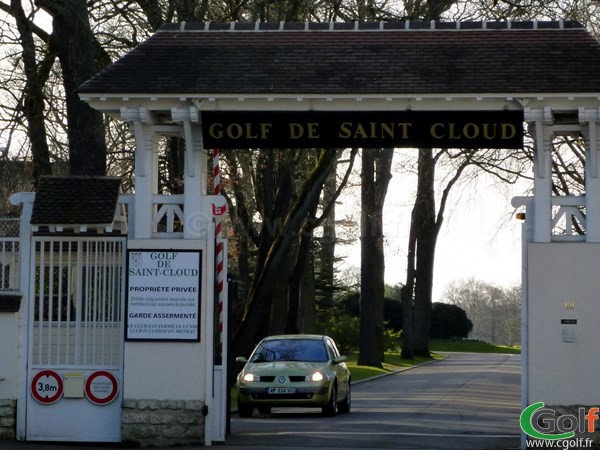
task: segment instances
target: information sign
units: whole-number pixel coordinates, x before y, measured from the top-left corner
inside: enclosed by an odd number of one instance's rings
[[[97,371],[88,376],[85,386],[85,394],[89,401],[97,405],[103,406],[109,404],[117,397],[118,391],[118,381],[114,375],[107,371]]]
[[[128,249],[128,284],[127,289],[126,340],[154,340],[199,341],[200,305],[201,250],[166,250]]]

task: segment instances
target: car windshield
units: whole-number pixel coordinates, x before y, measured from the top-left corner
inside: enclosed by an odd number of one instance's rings
[[[251,362],[289,361],[316,362],[327,362],[328,356],[323,341],[312,339],[283,339],[279,340],[270,340],[262,342],[257,348],[251,358]]]

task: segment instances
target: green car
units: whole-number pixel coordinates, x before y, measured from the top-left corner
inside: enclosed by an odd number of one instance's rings
[[[333,340],[329,336],[315,335],[281,335],[264,338],[255,348],[249,360],[240,356],[235,360],[246,364],[237,378],[238,396],[238,412],[241,417],[251,417],[255,406],[261,414],[269,414],[272,407],[321,407],[323,415],[332,416],[338,412],[349,413],[351,405],[350,371],[345,363],[347,357],[341,356]]]

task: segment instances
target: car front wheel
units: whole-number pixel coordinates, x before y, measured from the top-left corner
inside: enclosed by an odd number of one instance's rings
[[[351,390],[350,383],[348,386],[346,398],[337,405],[337,408],[340,413],[349,413],[351,408]]]
[[[332,390],[330,398],[328,402],[325,406],[322,407],[322,411],[323,415],[330,417],[335,415],[336,414],[337,402],[337,387],[334,383]]]

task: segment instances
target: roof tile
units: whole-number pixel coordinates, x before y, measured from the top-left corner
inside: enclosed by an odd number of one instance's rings
[[[82,176],[42,176],[39,180],[33,207],[31,223],[38,225],[65,225],[69,224],[96,225],[112,224],[114,218],[119,192],[120,178],[116,177]]]
[[[132,51],[80,87],[80,93],[95,94],[319,94],[350,93],[354,94],[499,93],[600,93],[600,43],[578,22],[529,22],[434,22],[302,24],[185,24],[183,32],[180,25],[168,24]]]

